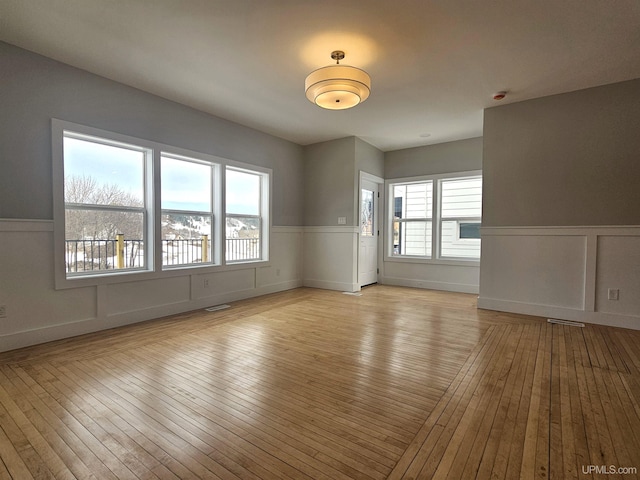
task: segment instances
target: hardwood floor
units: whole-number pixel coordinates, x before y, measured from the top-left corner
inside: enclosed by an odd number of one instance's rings
[[[0,355],[0,479],[138,478],[143,479],[209,478],[232,479],[490,479],[637,478],[640,465],[640,332],[597,326],[578,327],[547,324],[545,319],[477,310],[475,296],[386,286],[367,287],[360,297],[322,290],[300,289],[235,303],[229,309],[216,312],[199,311],[7,353]],[[602,473],[618,466],[625,471]]]

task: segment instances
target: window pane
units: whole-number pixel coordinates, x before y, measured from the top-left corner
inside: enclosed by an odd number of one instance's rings
[[[226,212],[229,214],[252,215],[260,215],[260,175],[240,171],[232,169],[226,169]]]
[[[256,260],[261,258],[260,243],[260,238],[261,222],[259,217],[249,217],[235,216],[226,218],[226,260],[230,262],[248,260]]]
[[[480,233],[480,229],[481,223],[459,223],[459,239],[481,239]]]
[[[362,197],[361,212],[361,235],[370,237],[374,235],[373,231],[374,225],[373,226],[374,198],[373,192],[362,188],[361,193]]]
[[[430,258],[432,249],[432,221],[416,221],[404,222],[396,220],[394,223],[394,244],[393,251],[394,255],[426,256]]]
[[[211,262],[212,227],[211,215],[192,215],[171,213],[162,215],[162,254],[164,266],[182,265]]]
[[[263,258],[262,243],[261,233],[263,218],[266,212],[262,210],[261,198],[263,185],[267,178],[263,174],[238,170],[234,168],[226,168],[226,214],[225,237],[225,257],[227,262],[235,262],[259,260]]]
[[[141,268],[145,266],[144,253],[145,244],[143,236],[144,224],[144,216],[142,212],[93,210],[83,209],[67,209],[65,213],[65,245],[66,273],[111,270],[116,269]],[[119,257],[117,246],[118,234],[123,234],[123,245],[124,249]]]
[[[189,211],[211,212],[211,166],[193,162],[162,156],[161,161],[161,183],[162,209]]]
[[[459,233],[459,224],[456,220],[442,221],[441,248],[441,257],[469,258],[479,258],[480,254],[481,242],[479,238],[460,238]]]
[[[462,179],[442,180],[442,204],[441,208],[442,218],[471,217],[480,217],[482,204],[482,178],[466,178]]]
[[[83,140],[66,136],[63,140],[64,156],[64,169],[65,177],[64,192],[65,202],[101,205],[124,206],[142,206],[144,202],[144,170],[145,152],[138,149],[119,146],[105,145],[88,140]]]
[[[433,194],[433,183],[430,181],[421,183],[398,185],[394,187],[394,212],[396,217],[405,219],[432,218]]]

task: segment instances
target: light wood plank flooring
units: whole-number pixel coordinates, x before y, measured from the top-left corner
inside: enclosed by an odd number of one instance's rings
[[[475,296],[375,285],[365,289],[360,297],[322,290],[300,289],[234,303],[230,309],[214,312],[199,311],[7,353],[0,355],[0,479],[129,479],[419,479],[562,479],[637,478],[640,465],[640,332],[594,326],[581,327],[549,325],[544,319],[477,310]],[[612,473],[612,466],[625,468]]]

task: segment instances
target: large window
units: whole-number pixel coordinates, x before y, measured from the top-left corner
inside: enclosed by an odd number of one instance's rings
[[[162,258],[163,266],[168,267],[204,263],[212,263],[213,219],[213,175],[214,167],[210,164],[194,159],[163,153],[161,157],[161,195],[162,215],[161,220],[162,242]]]
[[[227,265],[268,261],[270,170],[239,163],[208,155],[56,120],[52,123],[54,162],[54,233],[56,249],[56,286],[63,289],[69,286],[116,282],[121,274],[136,275],[140,278],[155,278],[162,275],[172,275],[174,270],[212,267],[223,268]]]
[[[226,259],[228,263],[259,260],[263,258],[263,231],[264,223],[263,190],[266,185],[266,176],[260,172],[232,167],[227,167],[226,172],[226,250]]]
[[[393,215],[393,254],[398,255],[431,257],[432,251],[432,228],[433,206],[433,181],[428,181],[393,185],[394,210]]]
[[[149,220],[145,173],[150,163],[150,151],[141,146],[131,145],[69,132],[65,132],[63,140],[64,157],[65,259],[66,272],[71,276],[80,274],[101,273],[110,270],[146,269],[148,246],[147,225]]]
[[[440,208],[441,213],[440,218],[441,223],[440,234],[440,257],[445,258],[451,258],[480,259],[480,233],[482,198],[482,177],[465,177],[467,178],[440,179],[440,195],[441,199]]]
[[[482,177],[478,175],[425,177],[394,182],[389,182],[389,191],[391,196],[389,217],[391,226],[389,256],[399,258],[466,260],[478,260],[480,256],[480,236]]]

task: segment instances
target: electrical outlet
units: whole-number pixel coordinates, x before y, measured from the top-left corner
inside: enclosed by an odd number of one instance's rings
[[[204,280],[203,284],[205,288],[208,288],[209,286],[209,279],[204,279]]]
[[[278,269],[280,268],[276,269],[276,276],[280,276],[280,269]]]
[[[608,289],[608,300],[613,300],[615,301],[619,300],[619,289]]]
[[[7,316],[7,310],[6,305],[0,305],[0,318],[6,318]]]

